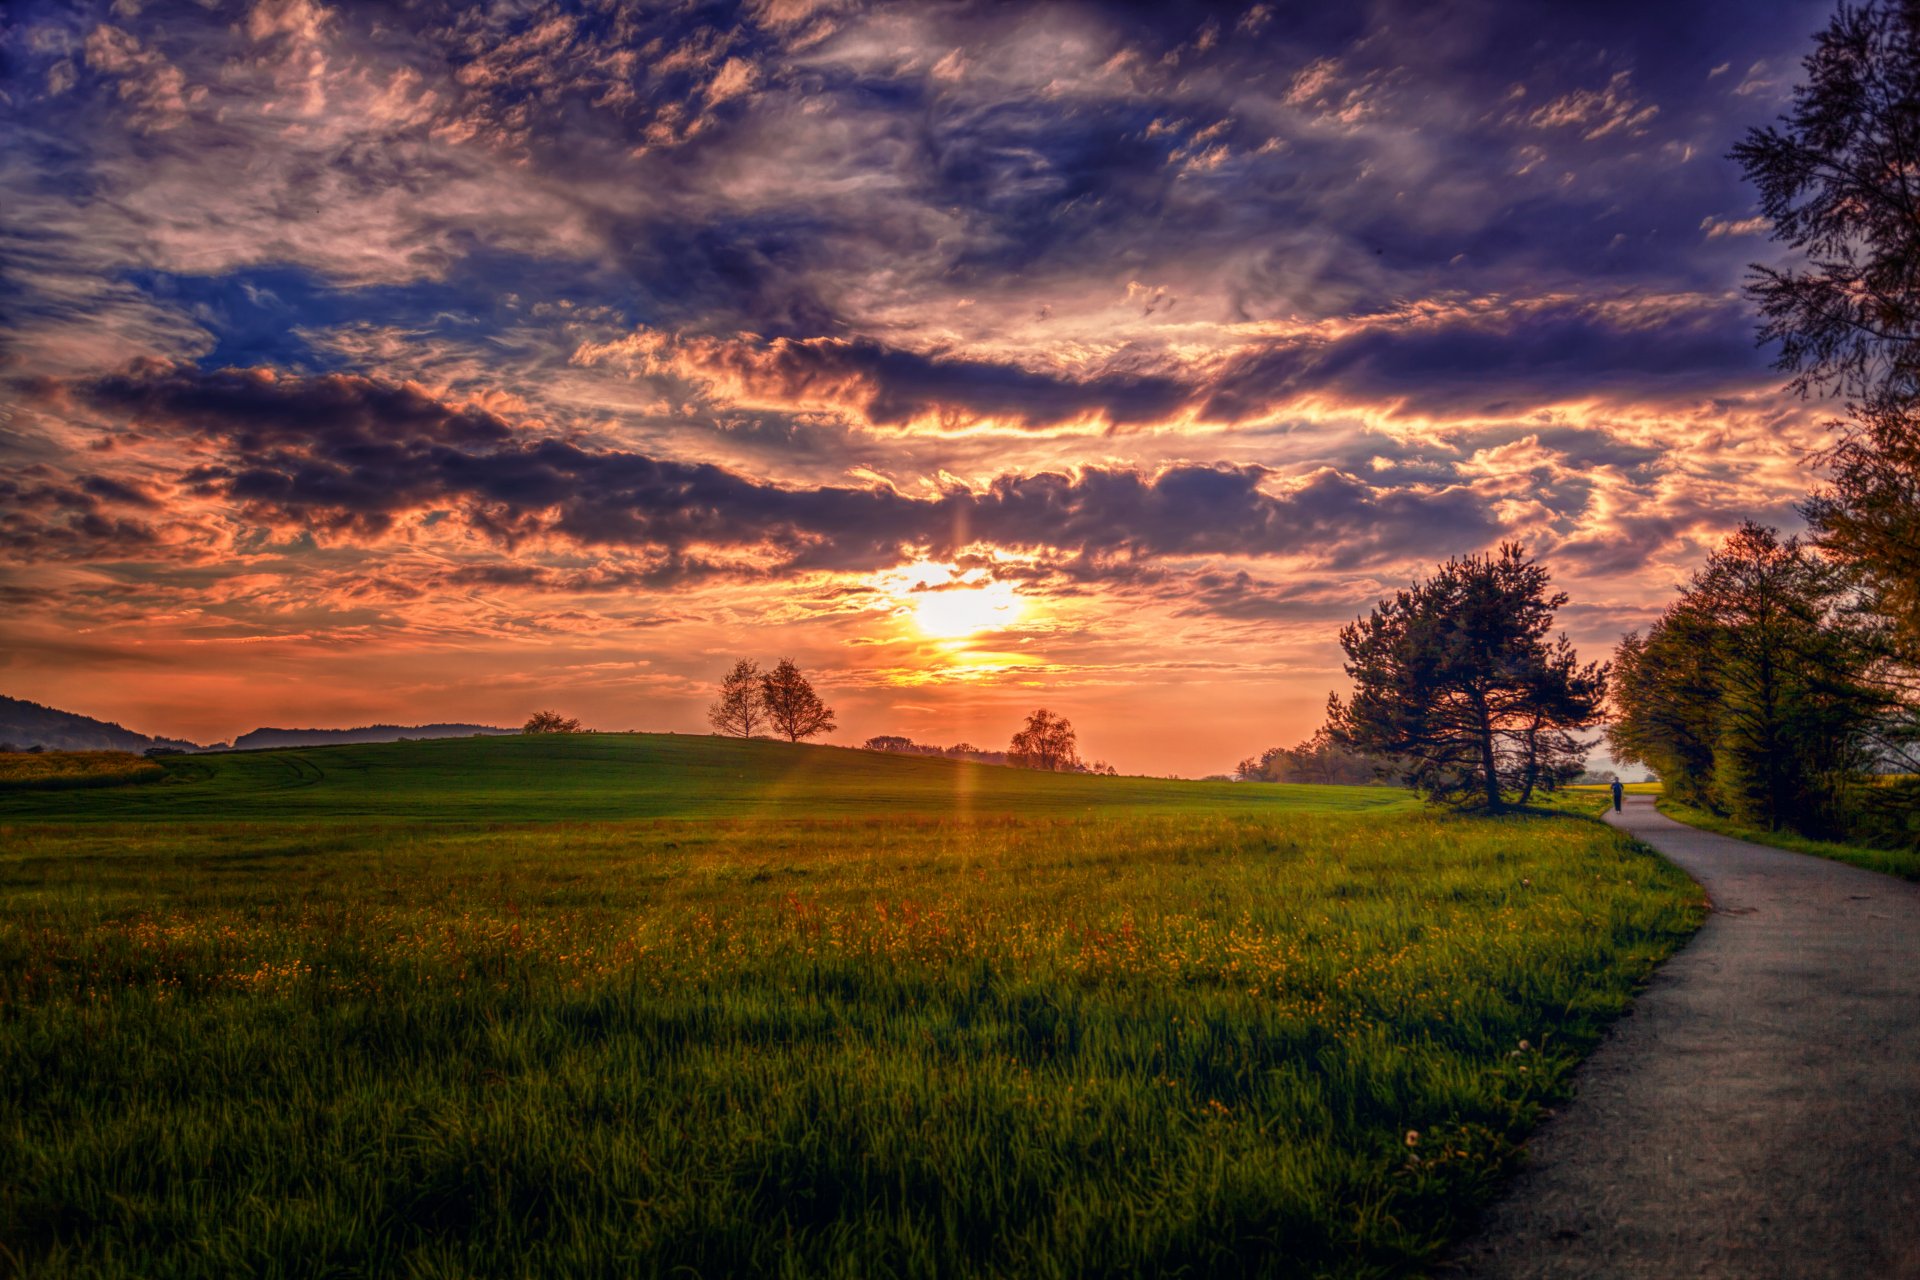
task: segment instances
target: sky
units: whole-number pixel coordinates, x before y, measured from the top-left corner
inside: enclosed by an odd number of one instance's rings
[[[1649,622],[1713,545],[1744,518],[1792,528],[1828,407],[1783,393],[1740,282],[1777,252],[1726,149],[1782,110],[1829,3],[1082,3],[354,4],[15,0],[0,35],[0,692],[203,742],[254,728],[443,721],[513,724],[548,706],[602,729],[704,732],[715,685],[737,657],[797,660],[838,714],[840,744],[884,733],[998,749],[1036,706],[1071,718],[1085,754],[1133,773],[1203,775],[1312,732],[1343,678],[1338,628],[1443,559],[1522,540],[1571,598],[1560,619],[1588,659]]]

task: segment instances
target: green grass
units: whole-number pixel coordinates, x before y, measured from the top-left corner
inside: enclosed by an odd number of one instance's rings
[[[1373,790],[1048,778],[913,759],[686,739],[508,742],[524,792],[483,744],[420,744],[204,758],[179,780],[63,797],[81,821],[17,820],[0,831],[0,1236],[9,1264],[31,1275],[829,1275],[833,1276],[1398,1275],[1419,1270],[1485,1198],[1529,1128],[1645,974],[1698,924],[1698,891],[1677,872],[1602,825],[1571,814],[1476,820],[1433,814]],[[531,823],[515,815],[622,807],[694,817]],[[319,762],[320,780],[288,787],[276,756]],[[594,771],[614,798],[568,780],[572,768]],[[727,772],[727,761],[760,765],[757,784]],[[260,819],[210,821],[222,802]]]
[[[1893,849],[1812,839],[1787,831],[1771,832],[1742,826],[1718,815],[1665,797],[1656,802],[1658,811],[1677,821],[1733,838],[1826,858],[1911,880],[1920,880],[1920,849]]]
[[[1145,807],[1160,811],[1352,810],[1411,805],[1410,793],[1386,787],[1286,787],[1039,773],[960,761],[702,736],[635,734],[585,734],[490,737],[201,755],[163,758],[165,775],[156,783],[83,796],[0,794],[0,821],[405,819],[471,821],[625,820],[643,818],[953,816],[1065,814]]]

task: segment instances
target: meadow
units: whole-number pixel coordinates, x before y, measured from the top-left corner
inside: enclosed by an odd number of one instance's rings
[[[1415,1272],[1463,1228],[1608,1019],[1700,918],[1695,887],[1611,830],[1575,813],[1477,821],[1427,813],[1396,791],[1041,776],[942,760],[641,735],[400,744],[168,760],[168,780],[105,790],[0,796],[0,1250],[30,1275],[1135,1275],[1147,1273],[1387,1276]]]
[[[167,775],[160,764],[129,752],[117,751],[33,752],[2,751],[0,755],[0,793],[21,790],[52,790],[99,786],[119,786],[130,782],[159,781]]]

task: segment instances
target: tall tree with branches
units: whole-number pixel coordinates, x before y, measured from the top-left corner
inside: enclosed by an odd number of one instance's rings
[[[1761,338],[1779,342],[1778,364],[1799,393],[1837,394],[1847,405],[1836,443],[1818,458],[1832,477],[1805,508],[1819,547],[1869,585],[1911,667],[1920,661],[1920,100],[1920,0],[1881,1],[1841,7],[1804,62],[1806,81],[1796,88],[1790,111],[1774,126],[1753,129],[1730,153],[1756,188],[1775,239],[1797,253],[1792,265],[1754,265],[1747,289],[1762,313]]]
[[[722,680],[719,696],[709,709],[708,719],[715,731],[723,735],[750,738],[767,722],[761,691],[761,673],[757,662],[743,658],[738,661]]]
[[[1883,653],[1882,629],[1856,612],[1845,574],[1794,539],[1749,521],[1716,550],[1645,640],[1629,635],[1618,654],[1614,720],[1608,734],[1616,758],[1651,765],[1677,796],[1754,825],[1830,835],[1841,830],[1853,785],[1885,757],[1878,730],[1892,703],[1886,689],[1870,678]]]
[[[1077,752],[1077,735],[1069,720],[1043,708],[1029,715],[1023,728],[1012,736],[1008,754],[1008,762],[1019,767],[1050,771],[1072,771],[1082,767]]]
[[[791,659],[783,658],[772,671],[760,676],[761,706],[775,731],[795,742],[836,730],[834,712],[822,702],[810,682]]]
[[[1601,664],[1580,664],[1568,638],[1550,636],[1556,611],[1568,600],[1564,593],[1548,593],[1549,575],[1516,544],[1504,544],[1496,554],[1451,559],[1431,578],[1402,591],[1342,630],[1340,638],[1355,687],[1350,699],[1329,698],[1328,730],[1333,741],[1363,755],[1390,758],[1409,782],[1433,800],[1496,811],[1513,802],[1526,804],[1537,790],[1551,790],[1579,775],[1590,743],[1576,736],[1598,719],[1608,672]]]

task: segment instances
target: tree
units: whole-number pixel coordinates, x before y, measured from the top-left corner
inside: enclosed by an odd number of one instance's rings
[[[579,719],[563,717],[556,711],[544,710],[534,714],[523,726],[522,733],[527,734],[584,733]]]
[[[761,697],[761,673],[756,661],[742,658],[738,661],[722,680],[719,697],[709,708],[708,719],[715,731],[723,735],[751,738],[767,720]]]
[[[1324,725],[1310,737],[1292,748],[1274,747],[1240,762],[1234,775],[1241,780],[1287,783],[1363,784],[1375,781],[1391,769],[1387,762],[1365,756],[1339,744]]]
[[[783,658],[772,672],[761,676],[761,705],[774,729],[794,743],[824,733],[832,733],[837,728],[832,710],[825,706],[809,682],[791,659]]]
[[[1678,796],[1749,824],[1814,833],[1839,830],[1849,789],[1878,759],[1877,726],[1896,705],[1888,689],[1873,678],[1884,655],[1881,628],[1855,610],[1846,574],[1793,538],[1781,540],[1775,531],[1748,521],[1711,556],[1644,641],[1630,635],[1621,647],[1615,721],[1608,732],[1616,758],[1653,766]]]
[[[1718,692],[1711,621],[1689,604],[1676,604],[1644,636],[1629,632],[1615,653],[1611,683],[1612,715],[1604,733],[1616,761],[1644,764],[1660,777],[1668,794],[1688,805],[1711,806],[1708,791],[1712,775],[1714,744],[1717,736]]]
[[[1078,768],[1077,736],[1069,721],[1043,708],[1029,715],[1024,728],[1013,735],[1008,752],[1008,763],[1020,767],[1050,771],[1072,771]]]
[[[1604,664],[1581,666],[1567,637],[1549,638],[1556,610],[1568,600],[1564,593],[1548,594],[1549,575],[1516,544],[1504,544],[1496,554],[1451,559],[1431,578],[1396,594],[1339,634],[1355,689],[1347,701],[1331,695],[1327,725],[1330,741],[1362,755],[1386,757],[1406,779],[1430,799],[1498,811],[1512,798],[1525,805],[1537,789],[1554,789],[1577,774],[1589,744],[1574,736],[1597,720],[1608,677]]]
[[[1778,125],[1753,129],[1730,153],[1756,188],[1775,239],[1800,253],[1802,266],[1753,266],[1747,290],[1762,312],[1761,338],[1780,342],[1777,367],[1792,374],[1792,390],[1838,394],[1846,400],[1848,420],[1837,423],[1839,442],[1816,459],[1830,470],[1831,484],[1814,495],[1806,508],[1818,547],[1867,581],[1910,665],[1920,660],[1920,365],[1920,61],[1920,4],[1883,2],[1841,8],[1804,62],[1807,76]]]

